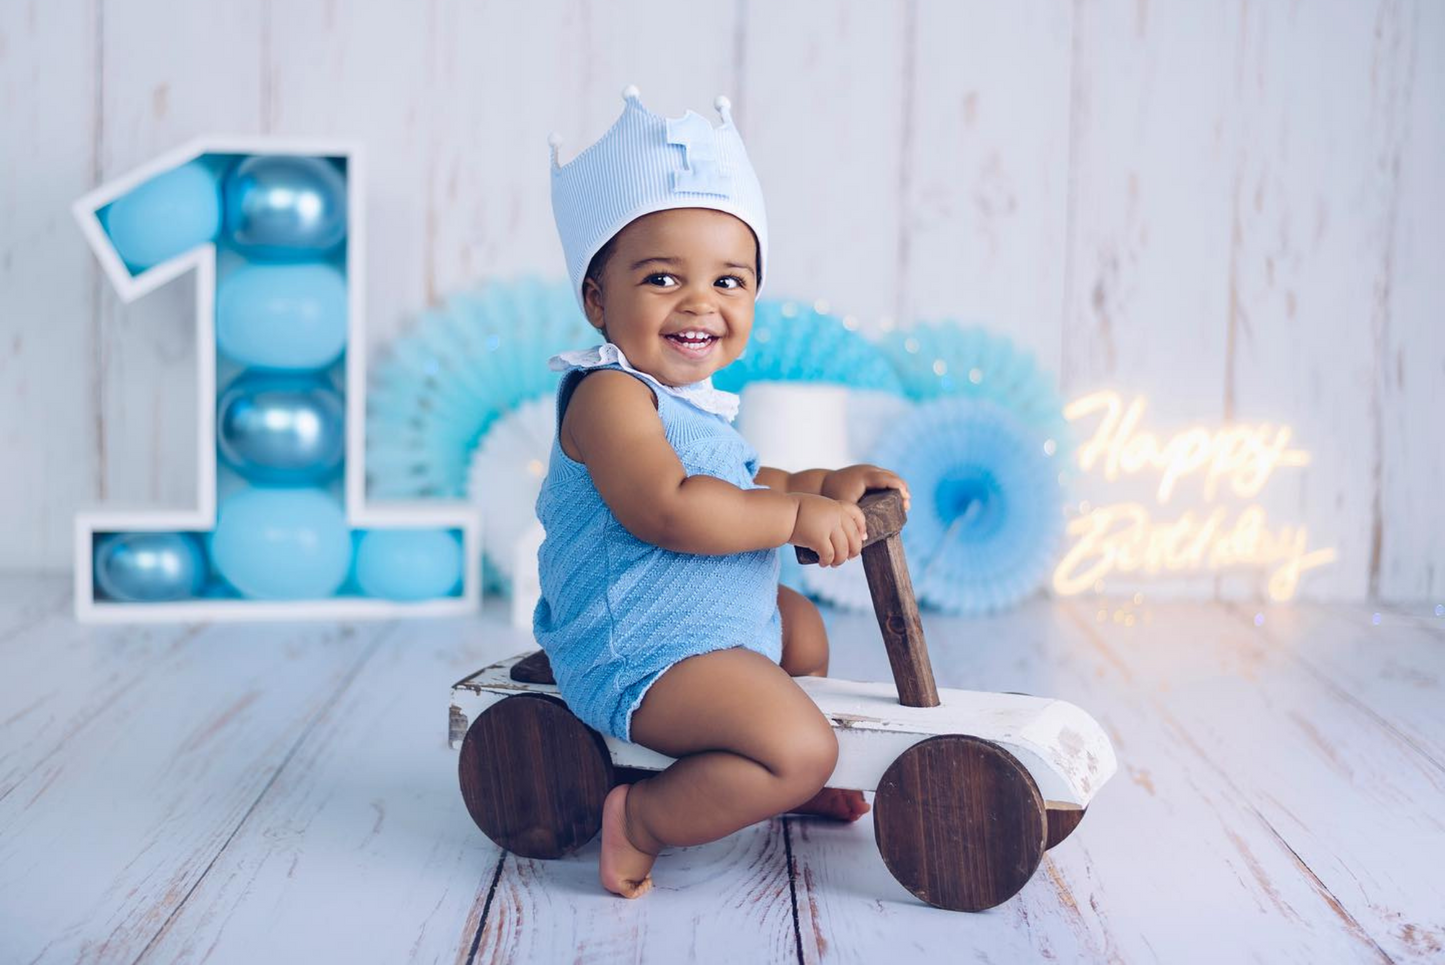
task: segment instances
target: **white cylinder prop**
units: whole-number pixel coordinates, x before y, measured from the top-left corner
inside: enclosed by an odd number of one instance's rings
[[[886,392],[854,389],[832,384],[776,381],[750,383],[743,388],[737,428],[759,452],[761,464],[793,472],[813,468],[836,469],[862,461],[880,436],[911,404],[908,400]],[[860,558],[836,567],[803,566],[801,578],[803,587],[811,594],[847,609],[868,610],[873,604]]]
[[[834,468],[849,464],[848,388],[842,385],[781,381],[755,381],[743,386],[736,428],[759,453],[760,464],[793,472],[814,468]]]

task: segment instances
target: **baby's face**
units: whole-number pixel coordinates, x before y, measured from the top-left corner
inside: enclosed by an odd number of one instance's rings
[[[618,235],[602,275],[602,291],[587,281],[584,296],[589,322],[600,330],[605,324],[609,340],[620,347],[631,365],[673,387],[700,381],[734,361],[744,349],[752,327],[757,284],[755,238],[749,226],[732,215],[712,209],[680,208],[650,213],[629,223]],[[702,341],[681,339],[682,332],[706,334]]]

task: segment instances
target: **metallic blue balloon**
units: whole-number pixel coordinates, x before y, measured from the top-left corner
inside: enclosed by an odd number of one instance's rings
[[[266,260],[313,260],[341,242],[347,234],[345,178],[335,165],[321,158],[298,156],[253,156],[241,161],[227,178],[224,186],[226,231],[235,247],[250,257]]]
[[[347,285],[342,273],[328,264],[306,264],[244,265],[220,279],[216,300],[216,338],[218,351],[241,364],[276,370],[313,370],[332,364],[344,350],[347,337]]]
[[[133,273],[147,269],[204,242],[214,241],[221,227],[221,193],[216,173],[204,161],[196,160],[150,179],[119,198],[100,212],[99,217],[119,255]]]
[[[187,533],[139,532],[108,534],[96,540],[94,555],[94,578],[102,597],[131,602],[153,602],[186,599],[200,594],[209,575],[206,558],[198,539]]]
[[[277,484],[305,484],[322,482],[335,475],[342,463],[345,443],[345,413],[342,399],[326,380],[314,376],[271,374],[245,374],[233,381],[221,396],[218,405],[217,444],[222,460],[250,481]]]
[[[213,563],[222,577],[246,597],[264,599],[314,599],[332,596],[348,575],[352,558],[352,541],[342,509],[335,500],[318,488],[253,488],[235,493],[220,504],[216,528],[210,542]]]

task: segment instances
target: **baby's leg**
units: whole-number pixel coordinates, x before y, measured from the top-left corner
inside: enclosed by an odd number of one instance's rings
[[[780,666],[752,649],[732,648],[686,658],[667,670],[651,687],[632,717],[631,740],[679,760],[652,778],[612,789],[604,806],[602,882],[610,890],[631,896],[645,892],[653,856],[665,847],[703,844],[785,811],[814,797],[836,766],[837,742],[828,721]]]
[[[829,656],[825,625],[817,608],[808,598],[786,586],[780,584],[778,588],[778,602],[782,626],[782,653],[780,664],[791,676],[826,676]]]
[[[792,676],[826,676],[829,652],[825,626],[817,607],[808,598],[785,586],[779,585],[778,603],[782,619],[782,651],[781,666]],[[794,808],[795,812],[818,815],[854,822],[871,808],[860,791],[825,787],[813,798]]]

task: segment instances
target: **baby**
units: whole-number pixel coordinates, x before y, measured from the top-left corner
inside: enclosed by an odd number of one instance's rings
[[[563,373],[557,396],[557,433],[536,511],[547,534],[539,553],[541,596],[533,616],[536,638],[549,657],[561,696],[580,719],[599,731],[678,759],[666,771],[610,791],[603,808],[600,875],[604,888],[632,899],[650,890],[653,859],[664,847],[702,844],[791,809],[854,821],[869,809],[860,792],[825,788],[839,751],[830,723],[792,677],[827,674],[828,646],[820,612],[807,598],[778,583],[780,546],[814,549],[825,567],[858,557],[867,534],[857,501],[869,488],[908,488],[895,473],[870,465],[792,473],[758,465],[758,454],[731,425],[739,397],[712,388],[711,375],[740,357],[747,343],[767,261],[767,230],[761,192],[723,97],[715,103],[724,124],[716,128],[694,112],[669,120],[642,108],[636,87],[627,87],[623,115],[600,140],[561,168],[552,136],[552,199],[575,296],[605,344],[556,356],[548,364]]]

